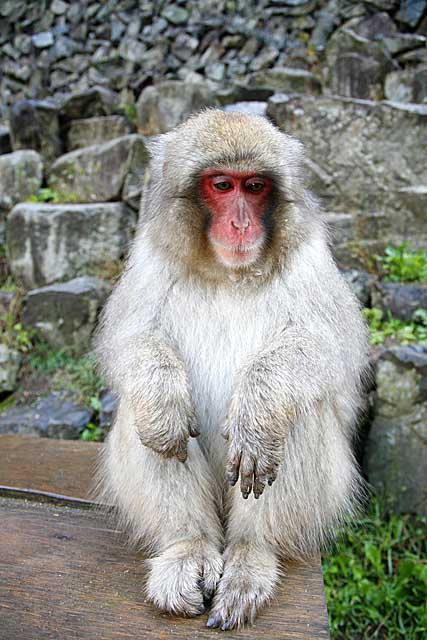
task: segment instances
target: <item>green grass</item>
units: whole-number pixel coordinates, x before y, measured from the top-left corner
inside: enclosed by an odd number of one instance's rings
[[[324,558],[323,563],[326,596],[333,640],[398,640],[424,640],[427,636],[427,518],[414,519],[409,516],[385,515],[377,499],[373,499],[367,514],[342,536],[334,553]]]
[[[379,265],[379,269],[383,280],[394,282],[410,282],[427,283],[427,249],[422,249],[418,250],[410,249],[406,242],[396,247],[390,246],[386,247],[383,256],[377,256],[376,258]]]
[[[77,354],[71,349],[54,350],[46,343],[40,340],[35,340],[33,348],[28,355],[28,364],[33,372],[51,375],[52,388],[58,390],[70,390],[75,392],[79,400],[99,411],[99,395],[104,383],[96,372],[95,362],[92,354],[82,355]]]
[[[370,340],[372,345],[379,345],[384,343],[388,339],[394,340],[402,344],[417,343],[427,345],[427,309],[419,309],[415,311],[412,318],[412,322],[405,322],[395,318],[389,313],[385,317],[382,310],[378,308],[364,309],[363,313],[368,323],[370,331]]]
[[[49,203],[53,204],[70,203],[74,203],[79,202],[78,194],[73,193],[62,193],[50,188],[40,188],[36,193],[29,197],[27,201],[33,203]]]

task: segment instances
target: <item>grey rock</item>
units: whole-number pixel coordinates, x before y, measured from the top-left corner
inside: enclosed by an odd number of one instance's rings
[[[78,439],[81,433],[93,417],[93,410],[77,403],[73,395],[57,392],[40,398],[29,405],[14,406],[0,414],[0,434],[15,434],[48,437],[62,439]]]
[[[401,0],[399,10],[396,16],[396,19],[412,27],[416,27],[418,23],[427,9],[427,0]]]
[[[248,86],[253,87],[260,87],[284,93],[301,93],[318,94],[321,90],[321,84],[318,78],[312,73],[303,69],[287,67],[273,67],[272,69],[268,69],[255,73],[249,74],[247,81]]]
[[[174,5],[169,5],[164,8],[161,15],[169,22],[174,25],[179,25],[184,24],[188,20],[189,14],[187,10],[181,7]]]
[[[197,48],[199,44],[199,40],[195,37],[183,32],[179,32],[171,48],[173,53],[176,57],[184,62],[188,60]]]
[[[33,329],[51,345],[57,349],[72,346],[82,352],[90,348],[90,341],[97,317],[99,311],[110,291],[109,284],[97,277],[83,276],[64,283],[55,284],[40,288],[29,292],[24,302],[23,324]]]
[[[41,32],[36,34],[32,36],[32,41],[35,47],[39,49],[50,47],[54,43],[54,39],[53,35],[51,31],[47,31],[45,32]]]
[[[316,51],[323,52],[325,48],[330,35],[339,24],[339,18],[334,9],[333,2],[328,2],[327,6],[323,9],[320,10],[317,16],[316,24],[312,32],[311,42]]]
[[[109,429],[112,425],[118,406],[119,402],[118,397],[112,392],[107,389],[104,389],[100,396],[100,403],[101,405],[99,417],[99,422],[100,426],[104,429]]]
[[[381,356],[377,364],[374,409],[375,417],[370,431],[365,454],[364,465],[370,483],[386,502],[391,510],[400,513],[414,513],[427,515],[427,349],[420,346],[409,345],[387,349]]]
[[[134,213],[122,203],[104,203],[80,205],[74,204],[55,205],[22,203],[16,206],[8,216],[6,232],[7,249],[11,271],[15,280],[29,289],[40,287],[58,280],[69,279],[82,274],[95,265],[116,260],[122,257],[131,238],[135,223]]]
[[[68,142],[67,146],[68,150],[73,150],[106,142],[126,135],[130,133],[130,127],[126,118],[119,116],[105,116],[103,117],[83,119],[70,121],[67,137]]]
[[[360,36],[369,40],[381,40],[386,37],[394,35],[397,31],[397,27],[389,15],[384,12],[379,12],[363,18],[355,24],[352,28],[353,31]]]
[[[372,305],[380,308],[386,312],[390,311],[392,315],[405,321],[411,321],[414,313],[418,309],[427,309],[427,285],[413,284],[406,284],[390,282],[376,282],[372,289]]]
[[[10,138],[10,133],[8,128],[2,125],[0,125],[0,155],[10,153],[12,150]]]
[[[348,285],[363,307],[367,307],[370,306],[371,294],[371,289],[376,281],[375,277],[368,273],[367,272],[354,269],[349,269],[341,272]]]
[[[393,71],[385,76],[384,92],[386,99],[398,102],[413,102],[413,91],[414,71],[409,69],[405,69],[407,70]]]
[[[23,100],[16,103],[11,110],[10,115],[10,130],[12,146],[14,150],[25,149],[33,149],[41,155],[46,170],[51,164],[62,152],[62,144],[60,136],[58,116],[58,112],[55,106],[49,101],[27,100]]]
[[[119,95],[110,90],[103,87],[93,87],[93,88],[72,94],[62,104],[60,110],[60,116],[65,121],[108,115],[112,115],[118,108],[120,103],[120,99]]]
[[[119,48],[119,53],[122,58],[131,62],[135,62],[142,63],[144,58],[146,48],[144,44],[136,40],[130,38],[126,38],[121,41]]]
[[[16,203],[26,200],[29,196],[35,194],[42,184],[43,170],[43,165],[41,157],[36,151],[29,150],[18,151],[0,156],[0,211],[7,211],[13,207]]]
[[[151,135],[166,132],[186,120],[191,113],[196,112],[204,107],[217,105],[217,101],[213,92],[205,84],[195,84],[177,81],[171,81],[148,87],[142,92],[137,104],[138,112],[138,127],[142,134]]]
[[[105,143],[88,147],[70,152],[59,158],[52,166],[48,180],[49,186],[61,193],[68,194],[75,194],[80,202],[99,202],[119,199],[127,175],[131,172],[141,174],[148,162],[149,158],[142,136],[134,134],[121,137]]]
[[[427,37],[416,34],[402,33],[398,33],[385,37],[382,41],[384,46],[391,55],[397,55],[415,49],[426,46]]]
[[[53,0],[52,5],[51,3],[50,10],[56,15],[62,15],[67,12],[69,8],[69,4],[60,0]]]
[[[279,55],[279,49],[272,47],[265,47],[251,62],[249,66],[251,71],[259,71],[272,65]]]
[[[218,62],[217,63],[213,63],[206,66],[205,71],[208,78],[216,82],[220,82],[224,79],[225,75],[225,67],[224,63]]]
[[[349,97],[368,99],[381,99],[383,95],[383,84],[386,74],[393,70],[393,63],[390,56],[384,49],[380,43],[369,40],[360,36],[346,25],[337,30],[330,39],[326,50],[327,72],[326,77],[328,87],[333,94]]]
[[[294,135],[304,143],[309,160],[317,167],[316,192],[325,200],[327,210],[350,213],[378,211],[386,213],[380,239],[387,243],[398,244],[406,239],[418,245],[427,244],[427,223],[426,204],[427,167],[425,160],[425,140],[427,125],[427,105],[403,105],[399,103],[362,101],[333,97],[291,96],[276,95],[269,99],[267,114],[284,131]]]
[[[17,378],[22,359],[21,354],[17,350],[9,348],[4,344],[0,344],[0,393],[14,391],[17,385]]]

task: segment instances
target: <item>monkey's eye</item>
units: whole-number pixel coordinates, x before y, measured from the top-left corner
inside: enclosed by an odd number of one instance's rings
[[[265,186],[265,182],[263,180],[259,179],[249,179],[245,184],[245,189],[250,192],[256,194],[260,193],[264,190]]]
[[[211,183],[213,184],[213,188],[219,191],[224,192],[231,190],[233,187],[232,183],[228,181],[224,180],[220,181]]]

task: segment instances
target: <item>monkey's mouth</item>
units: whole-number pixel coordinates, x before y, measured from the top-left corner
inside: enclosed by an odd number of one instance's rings
[[[222,263],[226,266],[234,267],[239,266],[246,266],[255,262],[259,255],[262,244],[262,239],[253,243],[247,244],[237,244],[229,246],[225,246],[217,241],[212,242],[216,254]]]

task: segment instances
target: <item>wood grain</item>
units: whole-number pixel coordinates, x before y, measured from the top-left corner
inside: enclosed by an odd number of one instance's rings
[[[8,435],[2,435],[0,439],[0,485],[41,491],[84,499],[88,499],[90,490],[92,486],[97,454],[102,446],[101,444],[78,441],[64,440]]]
[[[0,436],[0,487],[21,499],[0,498],[0,640],[117,640],[134,638],[151,640],[169,638],[188,640],[201,640],[218,636],[234,639],[246,638],[302,640],[328,639],[329,635],[321,569],[319,556],[306,564],[289,564],[277,596],[271,606],[260,614],[254,627],[238,631],[224,632],[205,628],[207,615],[194,619],[177,618],[161,613],[144,600],[143,586],[146,573],[143,556],[126,548],[123,534],[88,502],[78,504],[78,500],[88,500],[97,456],[102,444],[55,440],[16,436]]]
[[[17,500],[2,499],[0,505],[0,640],[72,640],[76,639],[101,640],[178,638],[184,640],[201,640],[221,636],[225,633],[205,628],[207,615],[192,619],[177,618],[160,613],[145,600],[143,593],[145,568],[142,555],[126,549],[121,535],[95,510],[84,510]],[[228,640],[245,638],[303,640],[325,639],[329,638],[319,558],[306,565],[290,565],[276,601],[260,615],[254,627],[238,631],[225,632]]]

